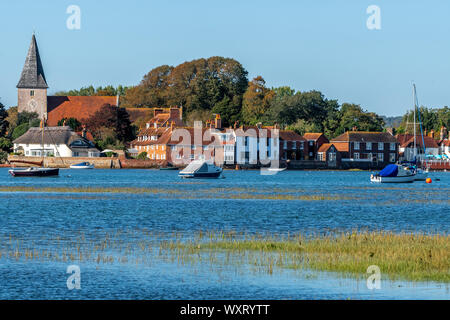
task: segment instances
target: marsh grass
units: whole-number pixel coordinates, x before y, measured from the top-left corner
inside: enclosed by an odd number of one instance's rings
[[[228,231],[196,232],[192,234],[178,233],[159,233],[143,229],[141,230],[125,230],[108,233],[74,233],[53,237],[42,236],[32,239],[20,238],[13,235],[0,235],[0,259],[31,262],[48,262],[111,264],[128,264],[150,266],[162,261],[173,263],[196,270],[196,266],[209,266],[211,271],[222,272],[225,266],[233,268],[236,274],[249,271],[256,273],[270,275],[288,270],[294,270],[299,272],[322,271],[336,272],[345,277],[367,277],[366,270],[372,264],[380,267],[383,278],[394,280],[450,282],[450,236],[445,234],[405,233],[357,231],[349,232],[334,232],[304,235],[300,234],[250,234]]]
[[[165,198],[190,199],[223,199],[246,200],[257,200],[308,201],[326,201],[353,200],[358,198],[338,194],[336,195],[318,194],[311,193],[305,194],[298,194],[300,191],[281,193],[281,189],[274,193],[274,190],[259,190],[251,188],[224,188],[200,189],[197,191],[169,188],[144,188],[122,187],[43,187],[21,186],[0,186],[0,193],[37,193],[45,197],[51,197],[51,194],[62,194],[66,193],[75,194],[107,194],[111,195],[118,194],[155,195]],[[96,199],[85,196],[85,199]],[[57,198],[61,196],[52,195]]]
[[[197,255],[201,252],[226,252],[227,256],[234,255],[234,260],[238,260],[261,267],[266,268],[267,273],[272,274],[275,268],[285,268],[299,270],[309,269],[321,271],[337,272],[344,275],[359,276],[364,276],[369,265],[375,265],[379,266],[384,276],[392,280],[400,279],[414,281],[427,281],[450,282],[450,239],[449,235],[415,234],[384,232],[356,232],[305,237],[300,235],[292,236],[258,235],[239,237],[232,233],[211,233],[206,242],[204,237],[198,237],[195,242],[179,243],[177,249],[189,255]],[[172,250],[173,244],[165,249]]]

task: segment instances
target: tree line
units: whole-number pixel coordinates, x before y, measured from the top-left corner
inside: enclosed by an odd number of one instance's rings
[[[328,99],[319,91],[300,92],[289,87],[269,88],[261,75],[249,81],[247,72],[240,62],[230,58],[218,57],[212,57],[207,59],[199,59],[183,63],[175,67],[167,65],[156,67],[146,74],[138,85],[131,87],[120,86],[116,88],[111,86],[94,89],[93,86],[67,92],[61,94],[99,95],[108,90],[109,95],[121,94],[121,106],[127,108],[159,107],[182,106],[185,118],[188,124],[192,124],[194,120],[207,120],[212,118],[214,114],[221,114],[223,126],[231,126],[236,123],[254,125],[258,123],[265,125],[272,125],[276,123],[282,127],[291,129],[301,133],[308,131],[324,132],[331,138],[355,127],[359,130],[370,131],[383,131],[384,123],[383,118],[374,113],[368,112],[359,105],[348,103],[340,105],[335,99]]]

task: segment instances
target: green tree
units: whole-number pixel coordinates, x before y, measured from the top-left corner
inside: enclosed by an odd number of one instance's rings
[[[342,106],[340,111],[341,115],[341,119],[339,128],[341,132],[348,131],[355,127],[360,131],[383,131],[384,125],[384,120],[378,115],[374,113],[364,111],[360,105],[345,103]]]
[[[131,125],[128,113],[125,108],[121,108],[107,104],[106,104],[88,119],[84,119],[83,121],[92,133],[96,141],[103,141],[97,145],[104,147],[107,145],[114,145],[117,149],[120,145],[121,150],[125,148],[125,143],[134,139],[134,131]]]
[[[57,125],[59,126],[63,126],[64,125],[68,126],[74,131],[80,131],[82,125],[80,121],[79,121],[75,118],[64,118],[60,120]]]
[[[146,160],[147,158],[147,152],[142,152],[138,154],[137,159],[142,160]]]
[[[273,91],[265,86],[265,81],[260,75],[251,81],[243,97],[242,117],[244,122],[250,124],[255,124],[263,120],[265,115],[268,111],[270,107],[272,99],[275,95],[274,91]]]
[[[183,63],[175,67],[164,65],[151,70],[136,87],[128,89],[122,103],[123,107],[158,107],[183,106],[185,117],[196,110],[214,110],[215,114],[220,112],[224,123],[229,124],[239,119],[242,106],[242,96],[246,91],[248,84],[247,72],[237,60],[220,57],[212,57],[207,59],[199,59]]]
[[[5,135],[8,129],[9,124],[7,120],[8,116],[8,112],[7,111],[2,103],[0,103],[0,137],[6,136]]]

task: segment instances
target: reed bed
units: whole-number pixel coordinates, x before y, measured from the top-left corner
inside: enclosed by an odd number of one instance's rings
[[[310,192],[307,194],[299,194],[299,190],[282,193],[279,189],[277,193],[273,189],[263,190],[240,188],[226,188],[200,189],[196,191],[170,188],[144,188],[122,187],[45,187],[23,186],[0,186],[0,192],[5,193],[36,193],[48,195],[51,194],[61,194],[68,193],[75,194],[79,193],[84,194],[125,194],[148,195],[158,195],[164,198],[193,199],[224,199],[247,200],[258,200],[311,201],[326,201],[353,200],[358,198],[345,195],[314,194]]]
[[[358,277],[367,277],[366,270],[372,264],[380,267],[383,278],[393,280],[450,282],[450,236],[445,234],[405,233],[357,231],[349,232],[335,232],[305,235],[299,234],[248,234],[229,231],[197,232],[193,234],[177,233],[157,233],[145,229],[139,230],[118,231],[113,233],[89,234],[81,233],[54,237],[43,236],[33,239],[26,239],[8,235],[0,236],[0,259],[42,262],[48,261],[74,263],[115,264],[132,264],[148,266],[164,261],[188,267],[208,264],[213,271],[221,271],[224,266],[233,267],[238,274],[248,270],[259,273],[271,274],[285,270],[295,270],[300,272],[321,271],[336,272],[343,276]]]
[[[414,281],[427,281],[450,282],[450,236],[438,234],[416,234],[384,232],[356,232],[305,237],[300,235],[283,237],[271,235],[258,235],[239,237],[231,233],[208,234],[206,242],[204,236],[190,243],[181,243],[177,249],[182,249],[191,254],[197,254],[202,251],[211,252],[228,252],[239,255],[250,252],[252,253],[246,261],[257,265],[266,267],[269,273],[273,272],[274,267],[296,269],[300,270],[307,269],[337,272],[344,275],[359,276],[365,275],[368,266],[373,265],[379,266],[384,276],[392,280],[399,279]]]

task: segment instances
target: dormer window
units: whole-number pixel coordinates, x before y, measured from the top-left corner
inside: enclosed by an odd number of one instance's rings
[[[157,140],[157,136],[151,136],[151,140],[156,141]]]

